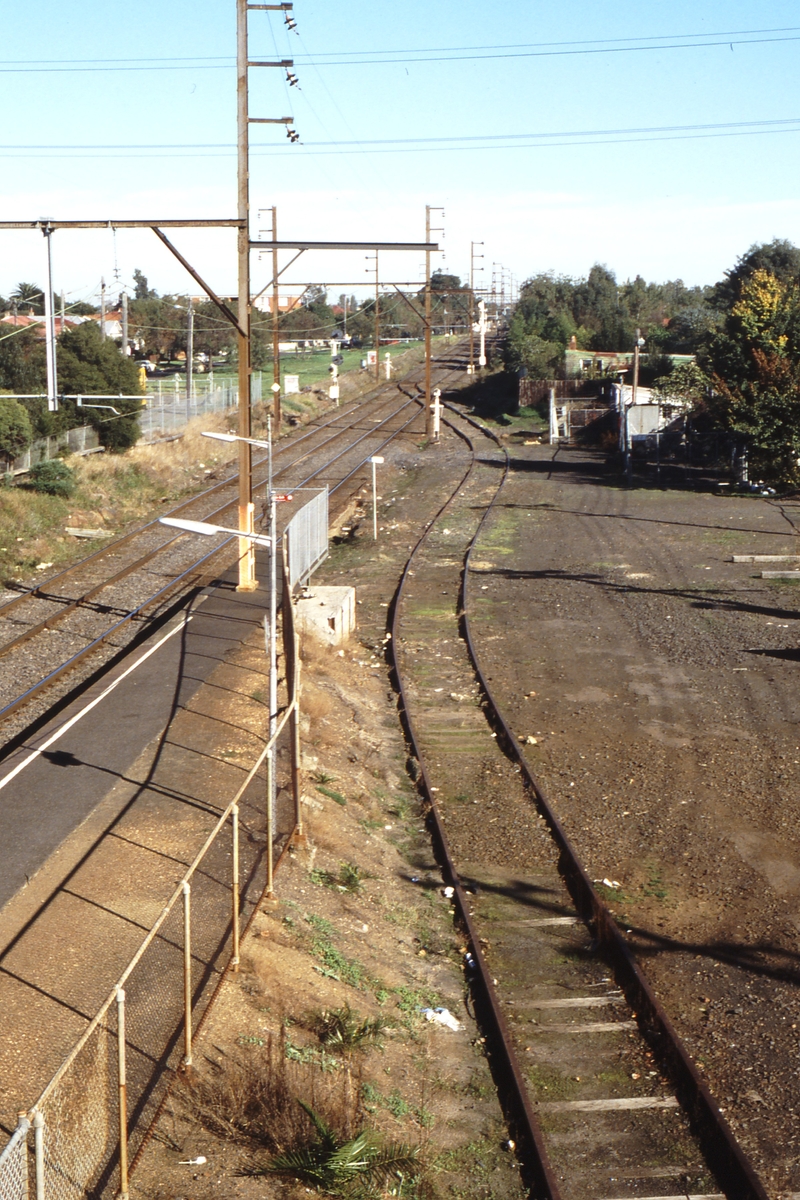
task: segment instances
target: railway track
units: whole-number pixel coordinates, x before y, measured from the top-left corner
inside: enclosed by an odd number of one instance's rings
[[[14,739],[68,690],[74,690],[76,674],[84,678],[173,611],[177,601],[232,561],[237,539],[222,534],[208,551],[198,558],[195,539],[183,534],[171,535],[156,518],[0,605],[0,657],[4,665],[0,680],[0,718],[5,742]],[[327,484],[339,510],[345,506],[352,491],[360,486],[364,463],[374,454],[419,423],[421,403],[417,395],[394,384],[379,394],[332,415],[327,420],[276,446],[273,473],[274,482],[288,489]],[[236,479],[233,475],[163,513],[223,523],[237,507]],[[263,494],[267,481],[266,456],[254,461],[254,495]],[[435,369],[436,383],[445,383],[452,373],[446,366]],[[281,512],[284,522],[292,512]]]
[[[654,993],[526,763],[522,747],[496,703],[470,631],[470,616],[481,603],[481,573],[491,571],[492,537],[480,536],[489,513],[497,506],[511,461],[499,443],[486,455],[487,430],[463,419],[447,422],[471,447],[470,466],[410,554],[390,612],[389,645],[409,742],[420,767],[420,785],[430,805],[430,825],[466,936],[465,964],[487,1039],[487,1049],[535,1195],[579,1200],[683,1197],[765,1199],[767,1194]]]

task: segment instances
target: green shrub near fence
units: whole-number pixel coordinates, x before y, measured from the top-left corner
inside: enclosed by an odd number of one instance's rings
[[[76,489],[76,482],[74,470],[61,460],[51,459],[39,463],[30,468],[29,478],[31,487],[36,491],[56,496],[71,497]]]

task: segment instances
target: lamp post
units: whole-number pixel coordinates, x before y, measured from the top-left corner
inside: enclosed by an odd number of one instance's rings
[[[277,559],[277,502],[293,499],[291,495],[276,493],[272,485],[272,415],[268,414],[268,441],[251,438],[243,439],[238,435],[203,431],[203,436],[231,443],[246,440],[248,445],[268,449],[268,460],[267,502],[269,510],[269,532],[267,537],[255,534],[243,534],[255,545],[266,545],[270,550],[269,616],[265,620],[269,652],[269,735],[273,738],[277,725]],[[268,761],[268,791],[271,812],[274,803],[275,783],[274,761],[271,757]]]

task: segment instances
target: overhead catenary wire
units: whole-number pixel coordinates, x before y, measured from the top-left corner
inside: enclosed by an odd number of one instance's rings
[[[281,157],[301,153],[311,157],[334,153],[415,153],[483,149],[515,149],[673,141],[800,132],[800,117],[744,121],[609,129],[461,135],[430,137],[363,140],[356,141],[304,142],[302,147],[276,151],[271,144],[251,146],[251,154],[258,156]],[[153,151],[164,151],[164,157],[228,157],[236,152],[232,143],[185,143],[95,144],[58,144],[0,145],[0,149],[6,157],[40,157],[44,151],[56,151],[47,156],[52,158],[67,157],[160,157]]]
[[[715,31],[710,33],[656,35],[638,38],[625,37],[554,42],[447,47],[335,52],[321,52],[314,54],[317,66],[368,65],[414,62],[463,61],[480,59],[638,52],[655,50],[704,48],[792,41],[800,39],[800,25],[748,30]],[[170,56],[161,58],[149,57],[137,64],[129,59],[94,59],[76,60],[58,59],[0,60],[0,73],[44,72],[53,70],[70,72],[223,69],[231,69],[236,64],[233,56]],[[367,56],[392,54],[406,56],[402,58],[371,58]],[[306,65],[302,58],[296,57],[296,65]]]

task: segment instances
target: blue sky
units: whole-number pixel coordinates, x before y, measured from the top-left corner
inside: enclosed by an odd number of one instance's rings
[[[470,240],[484,241],[485,265],[500,261],[521,279],[539,269],[584,275],[594,261],[605,262],[619,275],[713,283],[752,242],[783,236],[800,243],[800,10],[785,0],[676,0],[671,5],[577,0],[572,3],[412,0],[339,3],[296,0],[299,37],[286,31],[279,14],[251,13],[251,57],[293,56],[302,89],[288,89],[279,70],[252,71],[251,114],[293,117],[303,143],[290,147],[280,128],[254,128],[251,190],[254,232],[267,225],[258,208],[278,205],[279,233],[309,237],[422,240],[425,203],[445,206],[444,269],[466,273]],[[41,0],[6,17],[0,67],[0,103],[3,113],[0,217],[227,216],[235,212],[235,12],[233,0],[140,0],[135,8],[83,0],[78,6]],[[101,275],[128,283],[139,265],[159,290],[186,290],[189,282],[151,233],[59,233],[53,240],[55,283],[74,298],[95,293]],[[231,234],[181,233],[175,240],[221,292],[235,291],[235,255]],[[42,236],[0,233],[0,293],[7,294],[20,279],[43,280]],[[368,282],[363,255],[307,255],[287,279]],[[402,280],[419,279],[421,258],[411,254],[382,257],[381,275]],[[253,258],[254,289],[266,282],[268,265]]]

